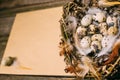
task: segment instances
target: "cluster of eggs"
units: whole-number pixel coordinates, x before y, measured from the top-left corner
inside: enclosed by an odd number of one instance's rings
[[[76,31],[80,40],[80,44],[79,44],[81,48],[85,49],[89,48],[96,53],[99,53],[102,49],[103,48],[108,47],[110,43],[111,39],[117,35],[119,31],[117,24],[117,18],[116,16],[107,14],[103,11],[99,12],[97,12],[93,14],[89,14],[89,13],[84,16],[81,20],[81,21],[80,25],[81,23],[80,27],[79,25]]]

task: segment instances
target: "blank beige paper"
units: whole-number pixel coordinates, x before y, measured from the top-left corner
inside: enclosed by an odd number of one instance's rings
[[[64,76],[69,75],[64,72],[65,64],[63,59],[65,58],[59,56],[59,47],[58,49],[60,38],[60,26],[59,21],[62,15],[62,7],[55,7],[57,8],[53,8],[47,9],[34,11],[22,13],[17,14],[14,23],[7,45],[2,61],[3,61],[5,57],[11,56],[13,57],[17,57],[17,61],[16,62],[13,66],[9,67],[3,66],[1,64],[0,69],[0,74],[7,74],[26,75],[41,75]]]

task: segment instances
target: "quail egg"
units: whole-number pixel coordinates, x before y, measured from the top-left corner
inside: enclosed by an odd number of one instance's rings
[[[96,26],[92,24],[89,26],[89,31],[90,29],[89,34],[95,34],[96,30]]]
[[[105,20],[106,18],[105,13],[101,12],[97,13],[93,15],[93,20],[100,22],[106,21]]]
[[[106,28],[107,30],[107,25],[104,21],[103,23],[100,23],[99,26],[100,30],[102,28]]]
[[[101,34],[94,34],[91,38],[92,41],[101,41],[103,37]]]
[[[81,22],[82,26],[87,26],[91,24],[92,20],[92,15],[88,15],[90,14],[86,15],[82,18]]]
[[[118,31],[117,27],[110,27],[108,30],[108,35],[115,35],[119,32]]]
[[[79,26],[81,27],[78,27],[76,31],[78,35],[78,36],[82,37],[86,35],[87,29],[83,27]]]
[[[89,36],[85,36],[85,38],[84,36],[80,42],[80,44],[81,48],[85,48],[83,49],[90,47],[91,40]]]
[[[110,28],[112,25],[112,27],[117,25],[117,18],[115,17],[108,16],[106,20],[106,22]]]
[[[101,48],[101,43],[98,41],[92,41],[91,44],[91,48],[93,51],[98,53],[101,49],[102,47]]]
[[[106,23],[104,22],[99,24],[100,33],[103,35],[107,35],[107,28],[108,28]]]

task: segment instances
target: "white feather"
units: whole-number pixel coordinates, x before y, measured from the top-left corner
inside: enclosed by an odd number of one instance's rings
[[[107,42],[109,43],[107,47],[103,48],[99,54],[97,56],[99,57],[103,55],[107,54],[111,51],[114,44],[117,39],[118,35],[114,36],[111,36],[111,39]]]
[[[93,15],[97,13],[101,13],[102,12],[99,8],[93,7],[89,9],[87,13]]]

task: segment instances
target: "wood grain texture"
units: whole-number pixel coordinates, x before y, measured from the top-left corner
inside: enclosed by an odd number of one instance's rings
[[[0,18],[0,36],[3,37],[1,36],[5,37],[3,36],[8,36],[11,30],[12,26],[12,25],[14,21],[15,16],[9,16],[11,17]]]
[[[0,4],[0,9],[6,8],[10,8],[23,6],[34,5],[39,4],[43,4],[48,3],[48,4],[57,2],[61,3],[62,2],[66,2],[71,0],[1,0],[1,4],[0,2],[1,6]]]
[[[0,17],[9,16],[14,15],[12,14],[16,15],[14,14],[21,12],[34,10],[47,8],[52,7],[60,6],[65,4],[66,3],[70,1],[73,1],[71,0],[14,0],[6,1],[7,0],[3,1],[0,3]]]

